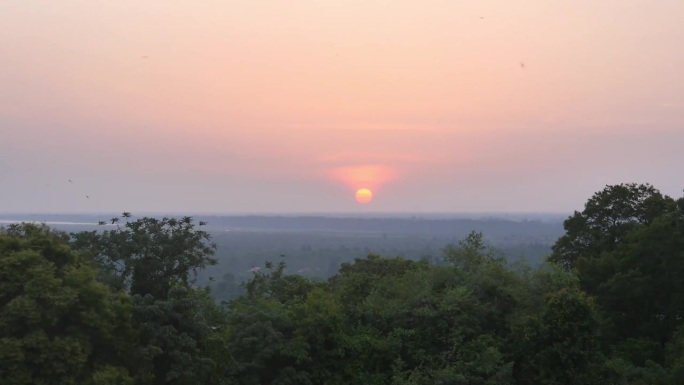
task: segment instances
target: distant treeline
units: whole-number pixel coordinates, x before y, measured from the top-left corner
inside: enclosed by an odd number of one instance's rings
[[[516,221],[500,219],[433,219],[411,218],[339,218],[314,216],[284,217],[242,216],[232,216],[228,217],[206,217],[207,222],[214,228],[253,230],[321,231],[330,232],[405,234],[440,236],[444,235],[465,234],[471,231],[487,231],[488,236],[499,237],[515,234],[524,237],[532,236],[543,237],[558,237],[562,232],[562,222],[548,223],[537,221]]]
[[[207,231],[266,231],[354,233],[363,233],[417,235],[437,237],[442,236],[462,236],[472,231],[485,232],[489,238],[500,238],[514,236],[521,238],[556,239],[563,233],[562,221],[550,220],[515,220],[495,218],[467,219],[434,219],[417,217],[405,218],[382,217],[376,218],[354,218],[315,216],[274,216],[246,215],[244,216],[195,216],[195,220],[207,222]],[[83,223],[97,224],[103,217],[95,215],[63,214],[24,214],[12,216],[6,214],[0,218],[10,220],[20,216],[23,221],[50,222],[60,222],[62,228],[73,222],[80,229]]]
[[[218,247],[215,256],[217,263],[199,272],[197,284],[211,286],[218,300],[231,300],[244,293],[243,282],[252,277],[251,269],[262,264],[265,259],[278,260],[283,256],[287,264],[286,273],[299,274],[312,279],[326,279],[336,274],[342,264],[372,254],[416,260],[422,259],[438,263],[442,260],[444,248],[461,240],[474,230],[486,234],[486,241],[511,261],[523,259],[535,267],[550,254],[553,243],[563,234],[562,223],[553,214],[531,214],[515,219],[496,218],[508,214],[494,214],[489,218],[452,218],[445,214],[445,218],[435,218],[436,214],[412,217],[384,214],[388,216],[379,218],[353,218],[338,216],[304,216],[300,215],[266,216],[245,215],[241,216],[200,216],[193,218],[206,224],[201,228],[209,233]],[[115,225],[107,221],[105,226],[97,226],[102,216],[79,214],[28,214],[19,216],[23,220],[52,222],[51,226],[70,232],[112,229]],[[9,215],[6,219],[18,219]]]
[[[568,218],[545,263],[535,266],[508,260],[486,242],[482,232],[472,231],[440,252],[439,257],[414,260],[373,254],[341,263],[338,271],[325,280],[289,273],[287,257],[251,267],[242,295],[220,304],[213,297],[222,293],[198,285],[197,276],[216,263],[217,248],[205,222],[190,218],[134,218],[128,213],[97,230],[68,233],[42,225],[20,223],[0,229],[0,384],[275,384],[374,384],[423,385],[442,384],[533,385],[572,384],[683,385],[684,379],[684,198],[672,199],[649,185],[623,184],[608,187],[590,197],[584,208]]]
[[[436,264],[443,262],[444,248],[466,237],[468,232],[446,236],[432,236],[365,233],[343,233],[292,231],[232,231],[228,232],[211,232],[212,238],[218,247],[216,254],[217,264],[209,267],[199,274],[198,284],[211,286],[219,300],[228,300],[244,293],[242,283],[252,277],[251,268],[263,264],[264,259],[281,260],[281,255],[287,266],[285,272],[289,274],[299,274],[311,279],[326,279],[338,273],[340,265],[371,254],[402,258],[416,261],[426,260]],[[538,266],[551,252],[552,240],[527,239],[514,235],[507,238],[492,240],[487,235],[487,243],[495,248],[511,262],[523,259],[532,266]]]

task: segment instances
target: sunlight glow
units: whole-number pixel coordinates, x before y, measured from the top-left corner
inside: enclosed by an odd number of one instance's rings
[[[398,174],[396,170],[383,165],[360,165],[358,166],[339,167],[332,170],[331,175],[334,180],[339,181],[343,183],[355,191],[360,188],[376,189],[388,182],[396,179]]]
[[[357,190],[355,196],[355,198],[358,203],[365,204],[370,202],[373,198],[373,194],[370,190],[365,188],[360,188],[362,189]]]

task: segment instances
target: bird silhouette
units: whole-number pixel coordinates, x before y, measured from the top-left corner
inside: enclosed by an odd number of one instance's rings
[[[524,62],[520,62],[520,66],[523,70],[526,66]]]
[[[84,196],[88,199],[90,199],[88,195],[86,195]]]
[[[70,178],[68,181],[69,183],[73,183],[73,182]]]

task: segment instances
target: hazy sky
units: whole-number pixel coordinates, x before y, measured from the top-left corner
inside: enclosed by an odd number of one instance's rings
[[[680,0],[501,0],[495,1],[421,0],[244,0],[238,1],[142,0],[1,0],[0,5],[0,212],[261,212],[452,211],[569,211],[580,208],[589,196],[607,184],[648,181],[666,193],[680,198],[684,184],[684,1]],[[374,201],[364,206],[354,202],[354,191],[362,186],[374,190]]]

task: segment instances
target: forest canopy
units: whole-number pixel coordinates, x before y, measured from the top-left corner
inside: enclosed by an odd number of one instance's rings
[[[211,236],[192,218],[132,218],[128,212],[112,220],[108,229],[67,234],[47,226],[25,223],[10,225],[0,230],[0,384],[416,384],[684,384],[684,198],[673,199],[647,184],[610,185],[590,197],[583,208],[564,221],[565,234],[557,240],[545,264],[533,267],[510,261],[488,244],[486,235],[476,231],[444,250],[440,261],[406,259],[372,254],[345,264],[328,280],[315,280],[286,271],[287,259],[265,262],[244,284],[244,294],[230,301],[218,303],[219,293],[197,285],[194,277],[216,261]]]

